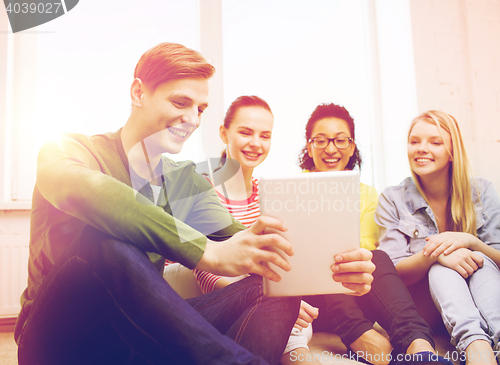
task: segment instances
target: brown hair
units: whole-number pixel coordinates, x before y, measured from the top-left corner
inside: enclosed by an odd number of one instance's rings
[[[261,98],[257,96],[251,95],[253,96],[241,96],[234,100],[229,107],[226,113],[223,124],[226,129],[229,128],[237,112],[240,108],[247,107],[259,107],[264,109],[268,111],[272,114],[271,108],[266,101]],[[227,157],[226,150],[224,150],[221,155],[221,159],[225,159]]]
[[[138,78],[148,87],[154,91],[156,87],[165,82],[181,78],[203,78],[208,79],[214,74],[215,68],[205,60],[205,58],[198,52],[176,43],[161,43],[156,46],[146,51],[142,56],[135,67],[134,78]]]

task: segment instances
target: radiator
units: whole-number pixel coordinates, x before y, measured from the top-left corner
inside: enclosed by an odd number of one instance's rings
[[[20,297],[27,285],[27,279],[28,275],[27,268],[29,248],[29,236],[25,235],[0,235],[0,317],[17,316],[20,310]]]

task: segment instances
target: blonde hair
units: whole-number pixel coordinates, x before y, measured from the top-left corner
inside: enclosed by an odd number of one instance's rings
[[[453,231],[464,232],[477,236],[476,223],[476,217],[472,194],[472,186],[471,181],[473,178],[469,161],[465,148],[462,136],[457,122],[453,116],[441,111],[430,110],[420,115],[412,121],[408,134],[408,141],[411,132],[415,124],[420,121],[424,121],[436,125],[441,136],[444,129],[451,137],[451,151],[444,145],[452,159],[450,166],[450,175],[451,191],[447,209],[448,213],[452,219],[452,226],[450,227]],[[427,202],[427,198],[422,186],[419,177],[412,170],[412,174],[418,190]]]

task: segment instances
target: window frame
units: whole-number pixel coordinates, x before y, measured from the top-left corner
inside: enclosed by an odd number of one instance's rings
[[[6,56],[0,58],[0,95],[4,95],[0,100],[0,177],[0,210],[31,210],[31,201],[16,201],[13,197],[16,184],[15,158],[12,147],[12,117],[11,104],[13,88],[11,83],[15,75],[12,75],[14,52],[15,54],[14,41],[15,36],[11,31],[8,22],[8,18],[6,12],[0,12],[0,32],[8,35],[5,37],[0,37],[0,53]]]

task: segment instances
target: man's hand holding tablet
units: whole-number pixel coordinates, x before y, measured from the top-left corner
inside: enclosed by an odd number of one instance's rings
[[[290,264],[279,254],[266,248],[274,247],[280,250],[289,256],[293,256],[293,249],[291,244],[282,236],[276,233],[265,232],[267,227],[282,232],[286,232],[287,228],[279,219],[267,216],[262,216],[248,229],[240,232],[225,241],[219,242],[215,242],[208,240],[204,254],[196,267],[198,269],[210,272],[214,274],[226,276],[238,276],[244,274],[253,273],[258,274],[270,280],[278,282],[281,278],[277,273],[270,269],[267,263],[271,263],[288,272],[291,268]]]

